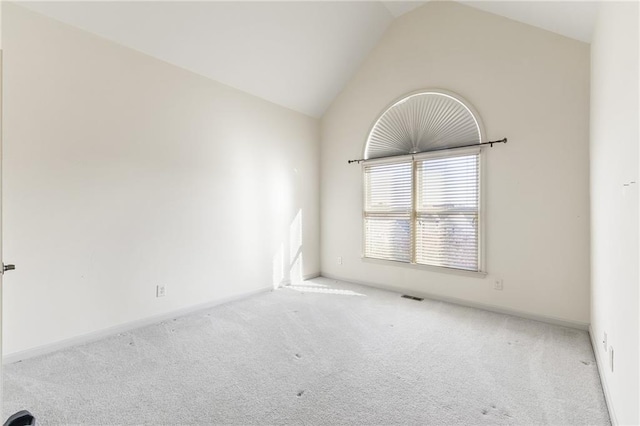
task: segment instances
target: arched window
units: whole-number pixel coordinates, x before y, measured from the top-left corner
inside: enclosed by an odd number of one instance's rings
[[[364,155],[364,257],[478,272],[481,268],[480,145],[482,138],[482,125],[472,107],[458,96],[445,91],[424,91],[406,96],[384,111],[372,127],[367,140]]]

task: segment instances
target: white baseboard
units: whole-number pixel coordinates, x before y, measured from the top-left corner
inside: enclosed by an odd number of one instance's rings
[[[238,300],[247,298],[251,296],[273,290],[273,286],[269,286],[204,303],[133,321],[66,339],[21,351],[11,353],[3,356],[3,364],[9,364],[49,353],[66,348],[91,342],[107,337],[167,320],[187,315],[195,312]]]
[[[321,276],[320,272],[315,272],[317,273],[314,273],[303,276],[303,280],[307,280],[319,277]]]
[[[302,280],[304,281],[319,277],[320,277],[320,273],[318,271],[317,273],[313,273],[302,276]],[[283,279],[278,286],[278,287],[282,287],[291,285],[292,283],[291,279]]]
[[[302,276],[302,280],[304,281],[319,277],[321,276],[319,272],[315,273],[309,274]],[[291,285],[292,283],[291,279],[283,279],[278,286],[278,287],[282,287]]]
[[[359,281],[343,278],[322,272],[321,271],[320,276],[332,279],[381,289],[399,293],[406,291],[412,295],[434,300],[485,310],[493,312],[515,316],[556,325],[588,331],[589,327],[588,323],[534,314],[487,304],[478,303],[457,298],[437,295],[425,292],[400,288],[381,284]]]
[[[589,334],[592,347],[595,357],[601,384],[603,391],[611,422],[613,426],[617,426],[619,424],[617,420],[611,399],[610,391],[609,391],[604,372],[606,368],[606,362],[602,358],[599,351],[600,345],[596,342],[592,328],[589,325]]]

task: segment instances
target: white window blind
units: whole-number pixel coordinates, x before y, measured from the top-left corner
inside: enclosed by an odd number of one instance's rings
[[[413,166],[411,162],[401,162],[403,163],[373,165],[365,166],[364,171],[365,197],[364,222],[365,232],[365,257],[407,262],[411,261],[411,229],[412,207],[412,182]]]
[[[364,222],[365,234],[364,253],[365,257],[475,271],[480,270],[479,253],[480,181],[479,166],[479,150],[471,153],[422,158],[405,162],[365,165],[364,170],[365,196]]]
[[[479,213],[479,158],[477,154],[429,159],[416,161],[416,181],[417,179],[415,258],[415,263],[475,271],[478,271]]]

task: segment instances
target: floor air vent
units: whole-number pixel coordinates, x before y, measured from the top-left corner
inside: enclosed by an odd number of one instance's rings
[[[417,301],[422,301],[425,299],[418,297],[412,296],[404,294],[404,295],[400,296],[403,298],[409,299]]]

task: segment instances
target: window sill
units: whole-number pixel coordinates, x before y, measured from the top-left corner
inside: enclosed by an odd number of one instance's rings
[[[484,278],[488,275],[487,272],[481,271],[477,272],[473,271],[435,266],[401,262],[381,259],[369,258],[362,256],[361,258],[363,262],[383,265],[400,267],[423,270],[440,273],[447,274],[464,276],[478,278]]]

